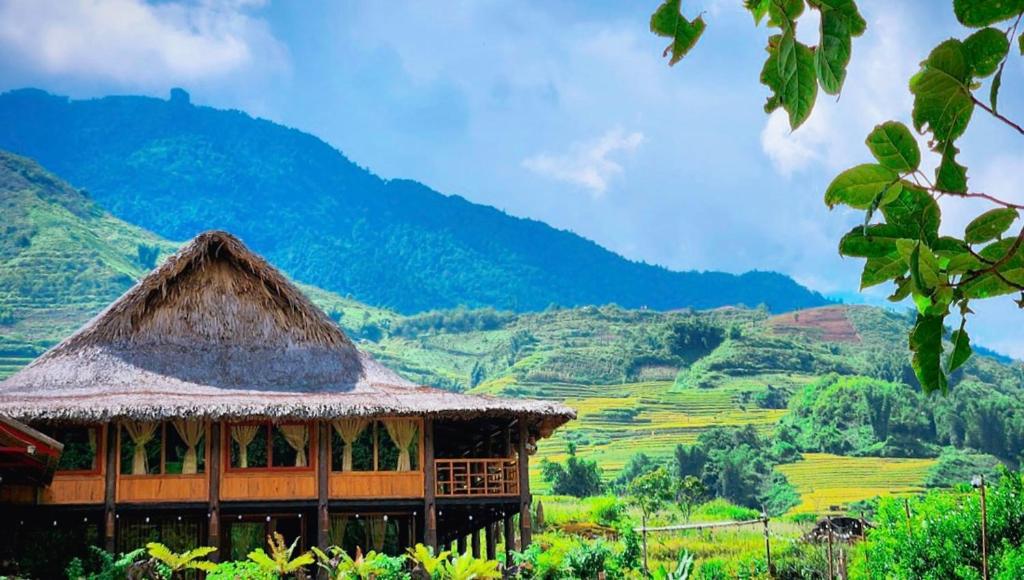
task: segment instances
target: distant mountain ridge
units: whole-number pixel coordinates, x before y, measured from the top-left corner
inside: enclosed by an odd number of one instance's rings
[[[85,187],[93,199],[116,216],[169,239],[182,240],[213,227],[231,231],[295,279],[369,303],[408,313],[462,305],[523,311],[540,310],[553,303],[566,306],[615,303],[625,307],[663,309],[765,304],[775,312],[826,304],[824,297],[777,273],[678,272],[627,260],[582,237],[533,220],[517,218],[455,196],[444,196],[415,181],[380,179],[316,137],[238,112],[191,106],[185,93],[176,91],[172,100],[138,97],[115,97],[78,101],[28,89],[0,94],[0,147],[32,158],[77,187]]]

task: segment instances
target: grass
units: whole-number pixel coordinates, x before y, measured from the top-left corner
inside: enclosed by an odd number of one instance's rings
[[[857,501],[882,496],[910,494],[920,492],[928,471],[935,463],[936,459],[917,459],[862,457],[849,457],[820,453],[806,453],[802,461],[779,466],[780,470],[797,489],[803,501],[790,513],[822,513],[836,510]]]

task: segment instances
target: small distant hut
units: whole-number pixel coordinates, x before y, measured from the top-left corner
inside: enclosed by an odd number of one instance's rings
[[[23,422],[64,451],[52,479],[0,484],[0,510],[15,517],[15,544],[46,538],[46,530],[78,530],[77,540],[124,552],[156,539],[177,547],[214,545],[221,560],[242,558],[275,530],[302,547],[335,545],[396,553],[418,541],[438,547],[470,537],[479,552],[481,530],[492,557],[499,527],[509,547],[529,545],[531,533],[528,459],[537,442],[574,417],[574,410],[556,402],[462,394],[412,384],[358,349],[340,329],[279,272],[226,232],[207,232],[195,238],[86,325],[0,385],[0,417]],[[62,556],[75,551],[66,543]]]

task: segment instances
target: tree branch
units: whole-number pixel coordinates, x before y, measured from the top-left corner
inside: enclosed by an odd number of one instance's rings
[[[1024,127],[1018,124],[997,112],[981,101],[971,93],[971,98],[973,102],[996,118],[1000,120],[1024,136]]]
[[[998,269],[1012,259],[1024,242],[1024,228],[1022,228],[1009,249],[1006,254],[986,268],[973,273],[965,279],[961,279],[956,285],[959,286],[973,281],[989,273],[994,273],[1001,281],[1014,288],[1020,290],[1024,290],[1024,285],[1012,282],[1006,279]]]
[[[1024,210],[1024,204],[1015,203],[1002,200],[990,194],[979,192],[957,192],[949,191],[933,187],[927,187],[926,190],[939,195],[944,195],[965,198],[978,198],[985,199],[997,205],[1009,208]]]

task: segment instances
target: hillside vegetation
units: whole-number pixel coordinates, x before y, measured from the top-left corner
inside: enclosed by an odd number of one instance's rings
[[[381,179],[313,136],[238,112],[192,106],[182,91],[169,101],[139,97],[112,97],[78,102],[33,89],[0,94],[0,148],[31,157],[78,187],[83,187],[112,214],[172,240],[187,240],[204,229],[228,229],[295,279],[368,303],[408,313],[463,305],[524,311],[542,309],[553,303],[567,306],[611,303],[660,309],[765,303],[775,312],[823,304],[823,298],[778,273],[752,272],[738,276],[714,272],[678,272],[627,260],[575,234],[434,191],[415,181]]]
[[[921,395],[901,342],[911,319],[900,314],[866,306],[831,306],[773,316],[766,308],[725,308],[663,312],[614,306],[567,308],[552,307],[533,313],[460,308],[407,315],[367,305],[306,284],[301,288],[367,350],[410,379],[456,391],[558,399],[578,409],[579,418],[540,445],[539,458],[560,461],[571,442],[585,460],[596,460],[608,482],[618,477],[639,452],[664,464],[714,429],[751,426],[773,447],[768,452],[801,496],[797,511],[820,510],[882,494],[912,492],[927,486],[947,485],[978,472],[992,473],[999,461],[1016,467],[1024,447],[1024,366],[992,356],[977,356],[952,376],[949,397]],[[0,378],[16,370],[94,315],[179,245],[107,214],[84,192],[70,187],[28,159],[0,153],[0,188],[5,218],[0,275]],[[533,482],[543,491],[538,460]]]

